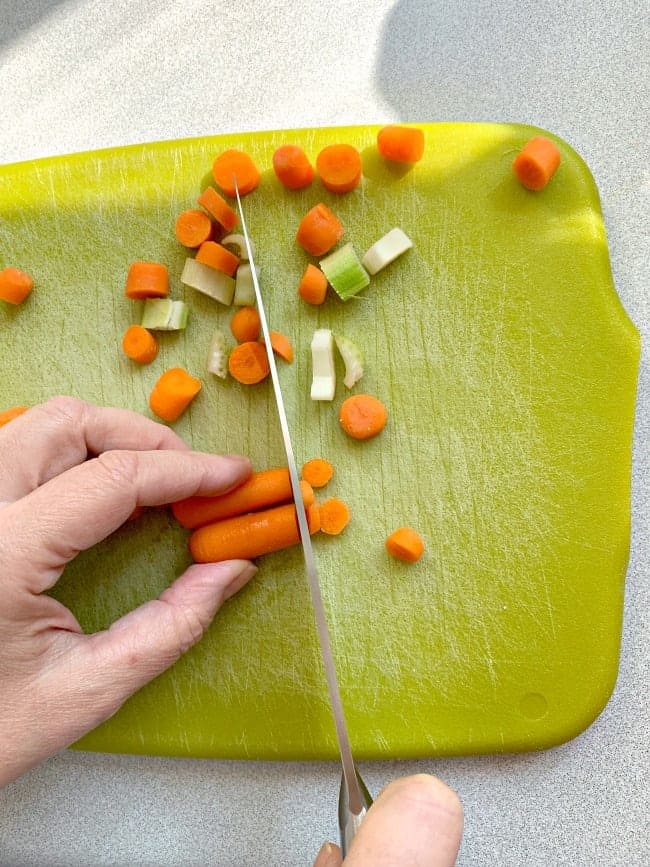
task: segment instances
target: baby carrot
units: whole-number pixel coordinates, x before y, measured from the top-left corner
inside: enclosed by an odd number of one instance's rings
[[[16,406],[0,412],[0,428],[28,410],[28,406]]]
[[[293,348],[288,338],[282,333],[275,331],[270,331],[269,333],[272,350],[289,364],[293,361]]]
[[[261,325],[259,313],[255,307],[249,306],[243,306],[237,310],[231,319],[230,326],[231,331],[236,340],[240,343],[255,341],[259,338]]]
[[[352,146],[348,144],[335,144],[323,148],[319,153],[316,160],[316,167],[323,185],[332,192],[339,193],[349,192],[359,185],[362,173],[362,164],[359,152]]]
[[[32,291],[34,286],[33,278],[28,273],[13,267],[8,267],[0,271],[0,299],[14,305],[18,305],[22,303]]]
[[[253,191],[258,185],[260,180],[260,172],[249,155],[237,149],[230,149],[217,156],[214,161],[212,169],[215,182],[228,196],[235,197],[235,189],[233,177],[236,177],[237,185],[241,196]]]
[[[175,235],[178,241],[183,245],[189,248],[197,248],[204,242],[211,239],[213,232],[213,225],[208,215],[203,211],[196,209],[190,209],[182,212],[177,218],[175,224]]]
[[[415,163],[422,159],[424,151],[424,132],[420,129],[395,125],[388,125],[380,130],[377,136],[377,145],[380,155],[391,161],[405,163]]]
[[[302,478],[310,484],[314,488],[319,488],[325,486],[331,479],[334,473],[334,468],[332,464],[325,459],[319,458],[313,458],[305,463],[302,468],[301,474]]]
[[[319,508],[321,527],[321,531],[329,535],[338,535],[343,531],[350,521],[350,513],[349,508],[345,502],[337,498],[332,498],[320,504]]]
[[[235,274],[240,261],[238,257],[224,246],[213,241],[205,241],[199,248],[195,257],[196,261],[200,262],[224,273],[231,277]]]
[[[320,256],[328,252],[340,239],[344,232],[343,226],[333,212],[324,203],[318,203],[303,217],[299,225],[296,237],[297,242],[309,253],[315,256]]]
[[[215,521],[263,509],[292,501],[293,496],[288,468],[273,468],[254,473],[245,481],[232,491],[213,497],[198,496],[190,497],[172,504],[172,510],[175,517],[183,527],[193,529]],[[300,484],[305,509],[314,502],[315,498],[312,486],[305,481]]]
[[[237,214],[219,194],[213,187],[209,186],[199,195],[197,202],[221,225],[226,232],[231,232],[237,223],[238,219]]]
[[[387,537],[385,544],[386,549],[391,556],[406,562],[415,562],[421,557],[424,550],[424,542],[418,533],[410,527],[400,527]]]
[[[203,526],[193,532],[189,542],[191,554],[196,562],[212,562],[231,559],[251,559],[298,544],[300,540],[295,504],[288,504],[268,509],[234,517]],[[313,503],[307,510],[308,527],[311,535],[320,529],[319,510],[317,504]]]
[[[554,142],[544,137],[539,136],[531,139],[519,153],[513,162],[513,169],[520,183],[529,190],[538,191],[546,186],[559,166],[561,157],[559,149]]]
[[[339,421],[344,431],[352,438],[362,440],[368,439],[375,436],[381,432],[386,424],[388,415],[386,408],[383,403],[373,396],[361,393],[347,398],[340,407],[339,414]]]
[[[136,300],[151,298],[162,298],[167,297],[169,290],[169,277],[167,267],[163,264],[145,261],[139,261],[131,264],[126,278],[125,295],[130,298]]]
[[[315,305],[320,305],[325,301],[327,292],[328,282],[323,272],[311,263],[308,264],[299,284],[298,293],[301,298],[308,303]]]
[[[158,343],[155,336],[145,328],[140,325],[131,325],[126,331],[123,336],[122,343],[122,348],[125,355],[134,361],[141,364],[147,364],[152,362],[156,358],[158,351]]]
[[[149,399],[149,404],[152,411],[165,421],[171,422],[177,420],[201,389],[201,382],[182,368],[170,368],[163,373],[154,386]]]
[[[270,374],[270,368],[267,353],[264,344],[254,341],[247,341],[236,346],[229,355],[228,368],[231,375],[241,383],[250,385],[260,382]]]
[[[273,168],[277,177],[284,186],[291,190],[301,189],[309,185],[313,179],[314,171],[310,162],[304,151],[299,146],[288,144],[277,148],[272,157]]]

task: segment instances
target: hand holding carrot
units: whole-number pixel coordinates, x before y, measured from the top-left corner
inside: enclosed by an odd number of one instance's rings
[[[246,480],[251,470],[248,460],[238,456],[217,456],[192,452],[170,429],[129,411],[96,407],[71,398],[60,397],[26,411],[0,429],[0,640],[0,786],[7,783],[71,743],[115,713],[128,697],[172,664],[200,638],[223,602],[239,590],[252,576],[256,568],[246,559],[192,566],[156,599],[122,617],[107,630],[86,636],[72,613],[46,593],[58,580],[66,564],[79,552],[101,541],[127,520],[137,507],[159,505],[192,496],[212,496],[229,490]]]

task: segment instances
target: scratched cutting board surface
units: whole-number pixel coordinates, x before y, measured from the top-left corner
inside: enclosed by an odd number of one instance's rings
[[[537,195],[521,188],[511,172],[512,157],[537,130],[513,124],[425,124],[426,156],[412,171],[398,171],[378,158],[374,144],[378,126],[232,135],[106,150],[0,168],[0,267],[12,264],[32,272],[37,288],[22,307],[1,309],[0,403],[32,404],[60,392],[148,413],[147,395],[163,368],[182,364],[205,381],[202,393],[174,428],[198,449],[247,452],[258,469],[284,463],[270,383],[248,388],[204,374],[205,355],[215,326],[227,328],[231,311],[179,284],[185,252],[173,238],[173,222],[207,183],[213,157],[228,146],[245,149],[264,171],[260,188],[244,199],[272,327],[290,334],[297,351],[294,365],[281,364],[280,375],[299,463],[318,454],[332,459],[338,472],[326,491],[349,502],[353,519],[343,536],[314,540],[353,748],[360,759],[536,749],[562,742],[584,729],[604,707],[616,680],[630,525],[631,443],[640,340],[614,290],[597,190],[585,162],[561,139],[562,164],[548,188]],[[299,548],[262,558],[256,579],[224,608],[201,643],[78,745],[87,749],[192,756],[313,759],[335,756],[335,739]],[[158,594],[189,562],[185,534],[165,510],[154,510],[73,562],[55,590],[88,631],[101,629],[138,604]],[[414,249],[377,276],[358,299],[311,308],[296,299],[296,285],[308,259],[293,240],[300,217],[319,200],[334,208],[359,252],[396,225],[414,240]],[[389,406],[389,424],[381,436],[364,444],[348,440],[337,425],[337,409],[347,392],[340,379],[333,404],[313,404],[309,398],[311,336],[315,327],[330,327],[356,341],[365,354],[366,374],[357,389],[377,394]],[[160,355],[150,367],[137,368],[119,353],[120,336],[141,311],[122,294],[127,267],[135,259],[160,260],[170,267],[173,296],[191,304],[187,331],[162,337]],[[349,141],[362,151],[365,177],[359,189],[344,197],[328,194],[316,180],[307,191],[288,193],[270,171],[272,150],[289,140],[301,144],[313,159],[324,144]],[[427,553],[414,567],[391,561],[383,550],[385,535],[403,523],[421,530]]]

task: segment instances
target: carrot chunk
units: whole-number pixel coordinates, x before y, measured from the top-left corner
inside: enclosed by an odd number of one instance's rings
[[[125,295],[131,299],[138,300],[149,298],[165,298],[169,293],[169,276],[167,267],[163,264],[145,261],[139,261],[131,264],[126,278]]]
[[[33,289],[34,285],[34,281],[30,274],[17,268],[8,267],[0,271],[0,299],[14,305],[19,305],[26,299]]]
[[[339,421],[344,431],[352,438],[362,440],[368,439],[375,436],[381,432],[385,426],[388,416],[387,410],[383,403],[373,396],[366,394],[356,394],[346,399],[341,406],[339,412]]]
[[[28,410],[28,406],[16,406],[0,412],[0,428],[24,413]]]
[[[359,152],[352,146],[348,144],[335,144],[323,148],[319,153],[316,160],[316,166],[322,184],[329,190],[336,193],[345,193],[351,191],[359,185],[362,173],[362,164]]]
[[[140,325],[131,325],[126,331],[123,336],[122,343],[122,348],[124,353],[127,357],[140,364],[149,364],[155,359],[158,353],[158,343],[155,336],[145,328]]]
[[[224,246],[214,241],[205,241],[199,248],[195,257],[196,261],[200,262],[224,273],[231,277],[235,274],[240,261],[238,257]]]
[[[400,527],[387,537],[385,547],[389,554],[397,559],[407,562],[416,562],[422,556],[424,549],[424,542],[418,533],[410,527]]]
[[[256,308],[251,306],[243,306],[235,312],[231,319],[230,328],[233,335],[239,343],[243,343],[257,340],[260,335],[261,323],[259,314]]]
[[[198,248],[202,243],[211,239],[213,234],[213,225],[208,215],[203,211],[196,209],[190,209],[182,212],[177,218],[175,224],[175,235],[178,241],[184,246],[190,248]]]
[[[325,301],[327,292],[328,282],[323,272],[317,267],[310,263],[307,267],[301,279],[298,289],[298,293],[301,298],[308,303],[315,305],[320,305]]]
[[[333,212],[324,203],[318,203],[303,217],[299,225],[296,237],[297,242],[309,253],[315,256],[320,256],[328,252],[340,239],[344,232],[343,226]]]
[[[152,411],[165,421],[171,422],[178,419],[201,389],[201,382],[182,368],[170,368],[163,373],[154,386],[149,399],[149,404]]]
[[[554,142],[544,137],[539,136],[531,139],[519,153],[513,162],[513,169],[520,183],[526,188],[533,191],[542,190],[549,182],[559,166],[561,158],[560,151]]]
[[[199,196],[197,200],[200,205],[221,225],[226,232],[231,232],[239,220],[236,213],[212,186],[208,186]]]
[[[314,488],[319,488],[324,486],[332,479],[334,472],[334,467],[328,460],[320,458],[313,458],[305,463],[302,468],[301,474],[303,479],[309,483]]]
[[[254,341],[247,341],[236,346],[229,355],[228,368],[231,375],[241,383],[249,385],[259,383],[269,375],[270,369],[267,353],[264,344]]]
[[[289,364],[293,361],[293,348],[289,339],[283,334],[279,332],[270,330],[269,334],[270,340],[273,351]]]
[[[388,125],[380,130],[377,136],[377,145],[380,155],[391,161],[403,163],[415,163],[421,160],[424,152],[424,134],[421,129],[396,125]]]
[[[273,169],[279,181],[287,188],[291,190],[296,190],[304,188],[312,182],[314,175],[314,170],[306,154],[299,146],[288,144],[277,148],[272,157]]]
[[[244,195],[252,191],[258,186],[260,179],[260,173],[257,167],[249,155],[237,149],[230,149],[217,156],[213,163],[213,176],[216,183],[228,196],[235,197],[234,177],[236,180],[240,195]]]

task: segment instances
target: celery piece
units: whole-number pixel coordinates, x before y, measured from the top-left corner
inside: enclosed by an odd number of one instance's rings
[[[362,264],[372,276],[376,273],[405,252],[413,246],[413,244],[409,237],[399,228],[394,228],[372,245],[362,258]]]
[[[239,259],[247,263],[249,259],[245,237],[240,234],[229,234],[220,241],[221,245],[235,252]],[[253,255],[255,254],[255,249],[251,240],[249,238],[249,241]]]
[[[188,309],[183,301],[174,301],[170,299],[145,299],[141,323],[143,327],[149,330],[167,331],[182,330],[186,327],[188,315]]]
[[[233,304],[237,306],[255,306],[256,302],[256,298],[252,276],[252,269],[250,263],[244,262],[238,266],[235,277],[235,288],[233,300]]]
[[[345,368],[345,372],[344,383],[347,388],[351,388],[360,380],[364,373],[363,358],[361,351],[355,343],[348,338],[341,335],[334,335],[334,339],[338,350],[344,362]]]
[[[370,278],[360,261],[351,243],[348,243],[319,262],[322,271],[341,300],[345,301],[354,296],[369,284]]]
[[[221,329],[216,329],[210,345],[207,362],[207,371],[223,379],[226,379],[228,368],[228,353],[226,337],[224,333]]]
[[[313,372],[310,398],[315,401],[322,400],[332,401],[334,397],[336,380],[333,349],[334,345],[333,335],[331,329],[317,329],[314,333],[311,344],[312,362],[312,368]]]
[[[227,306],[231,304],[235,289],[235,279],[190,257],[186,259],[182,274],[180,279],[182,283],[206,295]]]

